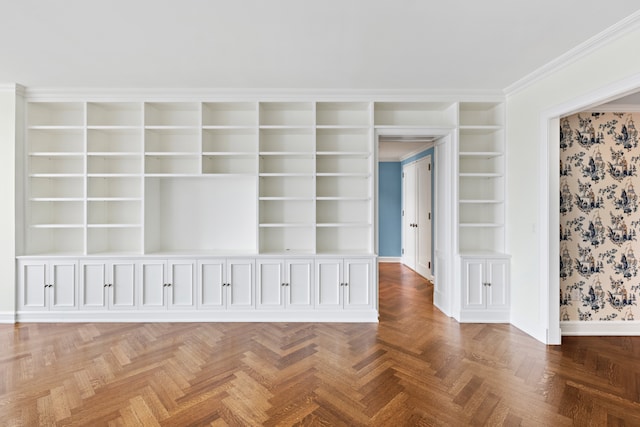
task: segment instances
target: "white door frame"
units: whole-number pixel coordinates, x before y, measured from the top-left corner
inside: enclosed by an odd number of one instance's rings
[[[539,238],[539,256],[541,277],[547,279],[548,286],[540,286],[539,302],[540,306],[539,318],[546,321],[546,325],[540,325],[545,329],[537,331],[537,338],[548,344],[561,344],[561,337],[559,307],[558,297],[560,290],[559,267],[558,263],[559,255],[559,243],[558,232],[560,220],[558,195],[560,191],[559,166],[559,118],[592,108],[615,99],[637,92],[640,87],[640,73],[631,77],[606,86],[541,112],[540,125],[542,142],[540,146],[540,183],[539,210],[538,214],[540,231]]]
[[[453,129],[433,128],[413,128],[375,129],[374,159],[375,167],[374,190],[374,225],[375,253],[379,253],[378,212],[378,149],[380,136],[408,136],[437,137],[435,144],[432,163],[441,158],[445,159],[436,166],[445,178],[441,179],[438,174],[432,175],[435,204],[442,215],[433,215],[433,235],[432,258],[435,264],[434,279],[434,305],[448,316],[454,316],[454,311],[459,309],[459,303],[455,305],[456,297],[460,295],[458,279],[454,269],[457,234],[455,227],[457,215],[457,164],[456,160],[457,146],[457,134]]]

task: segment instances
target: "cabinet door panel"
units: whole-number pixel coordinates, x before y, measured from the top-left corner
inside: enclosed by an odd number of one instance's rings
[[[316,265],[316,308],[342,308],[342,276],[343,260],[320,260]]]
[[[312,303],[313,266],[313,260],[295,260],[287,262],[288,284],[288,299],[287,304],[296,308],[311,307]]]
[[[135,263],[119,262],[114,262],[111,269],[112,277],[111,286],[111,303],[113,308],[122,309],[132,309],[136,308],[135,287]]]
[[[199,303],[200,307],[215,308],[219,309],[225,307],[224,294],[225,287],[223,287],[225,275],[225,260],[214,261],[206,261],[199,264],[200,279],[199,284],[200,290]]]
[[[250,308],[254,306],[253,297],[253,263],[248,261],[231,261],[228,263],[229,283],[230,283],[228,308]]]
[[[146,262],[141,265],[140,270],[141,278],[140,282],[141,290],[141,301],[140,306],[143,308],[160,308],[164,306],[164,267],[164,263],[150,263]]]
[[[76,265],[69,263],[61,264],[55,263],[51,265],[52,282],[53,286],[52,291],[53,300],[51,304],[51,309],[70,309],[76,307]]]
[[[463,307],[466,308],[485,309],[485,304],[484,296],[485,290],[485,285],[484,260],[463,260]]]
[[[46,271],[47,267],[46,263],[39,263],[37,264],[26,264],[21,266],[21,284],[22,286],[20,298],[20,304],[23,309],[42,309],[46,308],[45,292],[49,289],[45,288],[46,280]]]
[[[487,287],[487,307],[496,309],[501,308],[507,308],[509,304],[508,291],[508,263],[504,260],[487,260],[487,282],[492,285]]]
[[[181,261],[179,262],[174,261],[169,262],[170,280],[171,285],[170,289],[171,293],[171,307],[178,307],[182,309],[195,307],[195,300],[194,296],[195,286],[195,261]]]
[[[345,275],[347,285],[345,289],[346,294],[345,307],[349,308],[364,307],[369,307],[371,304],[371,295],[370,291],[372,263],[367,260],[345,260]]]
[[[257,295],[257,306],[260,308],[276,308],[284,306],[282,297],[283,293],[283,289],[282,284],[284,283],[283,270],[283,260],[264,260],[257,263],[257,285],[256,289]]]
[[[106,275],[107,271],[105,263],[99,261],[94,263],[84,262],[81,263],[80,281],[80,289],[81,293],[80,302],[81,309],[91,309],[89,308],[103,309],[107,308],[107,302],[105,296],[105,285],[107,281]]]

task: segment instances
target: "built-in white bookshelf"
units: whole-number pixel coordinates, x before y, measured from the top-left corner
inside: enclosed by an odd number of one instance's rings
[[[141,254],[230,252],[235,253],[303,253],[308,254],[373,253],[373,231],[374,132],[375,128],[433,128],[458,130],[458,251],[504,251],[504,107],[501,102],[327,101],[295,101],[145,101],[28,102],[26,120],[26,254],[66,253],[89,254]]]
[[[376,102],[374,106],[375,112],[374,119],[376,127],[436,127],[453,128],[457,124],[456,120],[457,104],[450,102]]]
[[[503,253],[505,244],[504,191],[505,182],[504,175],[505,162],[504,139],[504,108],[502,103],[478,102],[464,102],[459,104],[459,138],[458,189],[459,193],[458,217],[459,253]]]

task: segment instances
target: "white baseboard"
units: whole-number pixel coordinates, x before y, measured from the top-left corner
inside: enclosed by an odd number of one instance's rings
[[[460,313],[459,323],[510,323],[510,314],[508,311],[486,310],[477,311],[469,310],[462,310]]]
[[[605,321],[601,322],[583,321],[565,321],[560,323],[561,332],[563,336],[640,336],[640,322],[634,321]]]
[[[0,324],[12,324],[16,323],[16,314],[13,312],[0,312]]]
[[[318,311],[294,311],[290,312],[260,311],[254,310],[252,311],[221,311],[217,312],[205,311],[114,311],[99,312],[95,311],[41,312],[18,312],[16,318],[20,322],[72,323],[77,322],[216,322],[294,322],[353,323],[378,323],[378,312],[373,310],[333,311],[326,310]]]
[[[378,256],[378,262],[383,263],[400,263],[401,261],[401,257],[384,257],[380,256],[379,258]]]

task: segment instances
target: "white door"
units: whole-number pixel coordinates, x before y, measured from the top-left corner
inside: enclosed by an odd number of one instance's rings
[[[76,299],[76,262],[55,261],[49,264],[49,276],[51,295],[50,308],[54,310],[67,310],[77,308]]]
[[[227,263],[227,284],[227,308],[232,309],[249,309],[255,307],[253,294],[254,280],[254,264],[253,260],[229,260]]]
[[[198,262],[199,280],[199,298],[199,307],[209,309],[224,309],[226,305],[226,260],[222,259],[212,259]]]
[[[195,308],[196,271],[196,260],[174,260],[167,263],[169,275],[167,288],[169,293],[169,308],[180,309],[190,309]]]
[[[108,300],[110,308],[115,309],[134,309],[137,307],[136,302],[136,291],[135,262],[131,261],[114,261],[109,266],[109,273]]]
[[[462,259],[463,275],[463,300],[462,304],[464,309],[483,309],[486,307],[485,294],[485,274],[485,261],[482,259]]]
[[[20,263],[19,281],[20,285],[19,305],[22,310],[43,310],[47,308],[46,294],[49,290],[47,279],[47,263],[44,261],[29,261]]]
[[[343,259],[321,259],[316,261],[316,281],[315,279],[316,292],[315,307],[318,309],[338,309],[343,307]]]
[[[494,309],[505,309],[509,307],[508,270],[508,260],[504,259],[488,259],[486,262],[486,285],[487,299],[486,297],[487,308]]]
[[[286,281],[284,275],[284,261],[279,259],[267,259],[265,260],[259,260],[257,264],[256,303],[258,308],[284,308],[283,294]]]
[[[402,230],[403,234],[402,245],[402,262],[412,269],[416,270],[416,260],[417,252],[416,241],[417,237],[416,228],[417,221],[416,214],[417,209],[416,200],[416,166],[414,162],[403,167],[402,178],[403,176],[403,201]]]
[[[431,246],[432,223],[431,206],[431,173],[431,156],[427,156],[416,163],[416,178],[417,186],[416,190],[417,200],[417,219],[416,223],[417,237],[416,271],[424,277],[431,278],[432,249]]]
[[[79,303],[81,309],[108,309],[107,294],[107,288],[109,283],[107,275],[108,273],[108,263],[100,260],[94,261],[81,261],[80,266],[80,299]]]
[[[309,308],[313,307],[312,287],[313,283],[313,260],[305,259],[294,259],[286,262],[285,271],[286,269],[286,287],[285,285],[286,305],[289,307],[295,307],[296,309]]]
[[[165,279],[165,261],[145,261],[139,263],[138,268],[139,279],[138,284],[140,287],[139,295],[140,299],[139,307],[143,309],[157,309],[165,307],[165,291],[167,282]]]
[[[372,301],[371,293],[372,273],[372,263],[370,260],[356,259],[348,259],[344,261],[344,270],[345,284],[343,288],[344,295],[344,307],[352,309],[357,308],[370,308]]]

